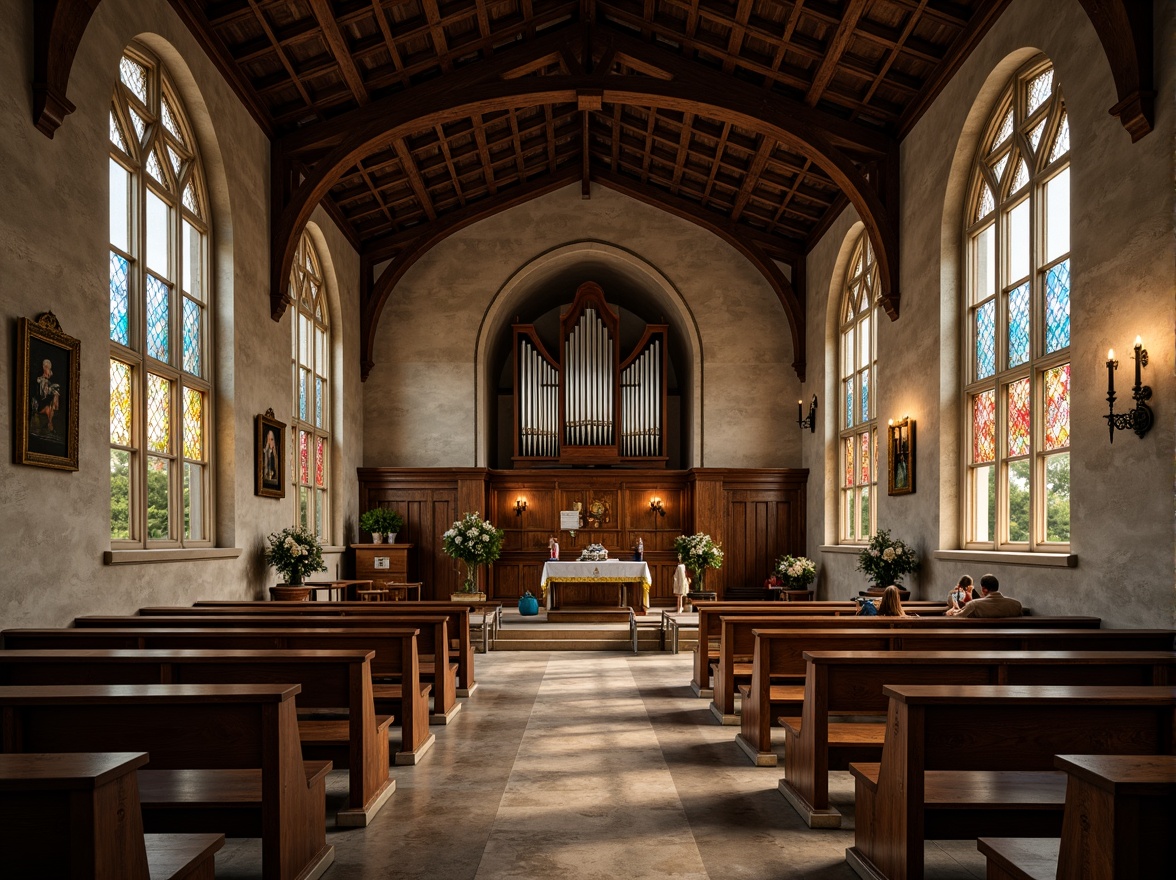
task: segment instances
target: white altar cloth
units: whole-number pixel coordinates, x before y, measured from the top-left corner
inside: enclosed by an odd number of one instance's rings
[[[644,609],[649,609],[649,589],[652,583],[651,573],[647,564],[643,561],[609,559],[598,561],[566,561],[548,560],[543,567],[540,586],[545,593],[545,606],[551,610],[551,592],[547,589],[549,582],[582,582],[642,583],[642,604]]]

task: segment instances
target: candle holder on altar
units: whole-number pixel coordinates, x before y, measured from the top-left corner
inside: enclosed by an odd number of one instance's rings
[[[1152,392],[1150,387],[1141,383],[1141,367],[1148,365],[1148,353],[1142,346],[1141,338],[1137,336],[1134,344],[1135,382],[1131,393],[1136,407],[1123,413],[1115,413],[1114,406],[1116,398],[1114,387],[1114,375],[1119,363],[1115,358],[1113,349],[1109,350],[1106,364],[1108,372],[1108,391],[1107,398],[1110,414],[1103,416],[1108,422],[1109,437],[1112,444],[1116,430],[1132,429],[1141,439],[1150,430],[1154,422],[1154,414],[1145,401],[1151,398]]]

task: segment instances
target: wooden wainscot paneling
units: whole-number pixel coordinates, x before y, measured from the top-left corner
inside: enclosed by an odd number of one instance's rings
[[[725,542],[724,583],[726,587],[760,587],[768,576],[775,559],[784,554],[805,555],[805,522],[807,470],[725,470],[717,473],[721,480]]]

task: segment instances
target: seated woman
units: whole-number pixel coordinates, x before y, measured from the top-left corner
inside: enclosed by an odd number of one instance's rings
[[[903,610],[901,602],[901,593],[897,586],[892,585],[886,587],[878,603],[877,616],[912,617],[916,615],[909,615]]]
[[[958,610],[976,597],[973,592],[972,584],[973,582],[971,577],[967,575],[963,575],[959,580],[956,586],[949,595],[952,609]]]

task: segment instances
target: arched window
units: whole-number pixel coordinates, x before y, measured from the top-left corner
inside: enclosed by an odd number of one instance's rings
[[[330,409],[330,329],[321,262],[310,236],[304,231],[299,242],[290,279],[290,297],[296,308],[294,315],[292,358],[294,393],[291,433],[295,447],[292,463],[292,485],[296,487],[296,523],[329,544],[329,457],[331,445]]]
[[[974,165],[964,221],[967,272],[964,303],[967,340],[963,382],[966,404],[964,544],[971,549],[1068,551],[1069,539],[1070,463],[1069,459],[1070,367],[1070,233],[1069,128],[1063,97],[1050,62],[1041,56],[1019,70],[1006,87],[985,130]]]
[[[163,65],[147,51],[134,45],[121,58],[109,119],[109,221],[111,546],[132,547],[210,545],[213,539],[210,418],[213,407],[211,380],[209,230],[205,183],[196,142],[177,93]]]
[[[845,543],[865,543],[876,530],[877,486],[876,369],[876,307],[879,288],[878,268],[868,236],[864,230],[855,244],[842,296],[839,351],[840,409],[839,431],[841,472],[840,511],[840,540]]]

